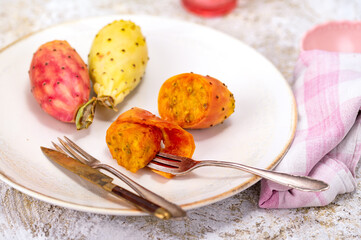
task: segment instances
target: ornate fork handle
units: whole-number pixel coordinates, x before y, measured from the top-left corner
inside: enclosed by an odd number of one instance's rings
[[[185,211],[175,204],[172,203],[158,195],[145,188],[129,178],[125,175],[124,175],[114,168],[108,165],[104,164],[97,164],[96,167],[99,168],[103,169],[108,171],[117,177],[129,186],[141,196],[165,208],[171,213],[173,217],[183,217],[186,215]]]
[[[183,173],[189,172],[199,167],[206,166],[214,166],[232,168],[248,172],[256,175],[261,177],[286,186],[304,191],[323,191],[328,189],[329,185],[322,181],[310,178],[306,176],[300,176],[283,173],[266,170],[256,168],[237,163],[219,161],[211,160],[205,160],[201,161],[197,161],[197,164],[188,170]]]

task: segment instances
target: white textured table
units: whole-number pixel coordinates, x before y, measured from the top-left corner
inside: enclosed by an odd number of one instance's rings
[[[129,217],[100,215],[74,211],[39,201],[21,193],[0,182],[0,239],[207,239],[361,239],[361,169],[359,164],[357,168],[357,191],[339,196],[334,202],[326,207],[278,210],[265,210],[258,207],[259,188],[258,184],[243,192],[220,202],[188,212],[188,218],[184,220],[160,221],[151,217]],[[101,0],[76,0],[70,1],[42,0],[0,0],[0,49],[21,37],[33,32],[61,22],[92,16],[100,16],[112,14],[146,14],[186,20],[217,29],[235,37],[253,47],[273,62],[286,78],[290,79],[299,49],[299,43],[304,32],[316,24],[332,20],[360,20],[361,2],[342,0],[317,1],[309,0],[247,0],[239,1],[237,8],[226,17],[210,19],[199,18],[188,13],[182,8],[178,0]]]

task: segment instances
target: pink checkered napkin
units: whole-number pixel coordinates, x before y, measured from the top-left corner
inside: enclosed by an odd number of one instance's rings
[[[294,141],[288,152],[275,170],[300,175],[305,175],[325,181],[330,185],[330,189],[323,192],[304,192],[288,188],[266,180],[262,180],[259,204],[261,208],[294,208],[312,206],[321,206],[326,205],[333,201],[336,195],[354,191],[356,187],[355,176],[355,169],[361,155],[361,116],[360,112],[361,104],[361,54],[351,53],[341,53],[314,50],[302,52],[296,65],[293,80],[293,90],[296,98],[298,110],[298,124]]]

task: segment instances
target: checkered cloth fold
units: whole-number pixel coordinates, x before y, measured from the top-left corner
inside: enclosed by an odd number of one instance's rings
[[[278,171],[308,176],[325,181],[330,185],[330,189],[322,192],[304,192],[288,188],[266,180],[262,180],[259,206],[263,208],[293,208],[313,206],[324,206],[333,201],[337,195],[354,191],[356,187],[355,174],[355,169],[361,155],[361,114],[359,114],[361,106],[361,54],[329,52],[317,50],[301,52],[295,68],[292,85],[298,107],[298,123],[294,141],[288,152],[276,169]]]

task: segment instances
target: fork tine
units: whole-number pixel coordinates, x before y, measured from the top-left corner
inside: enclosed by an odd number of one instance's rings
[[[52,143],[53,145],[56,149],[57,150],[62,153],[67,154],[60,146],[53,142]]]
[[[59,141],[62,145],[70,154],[81,162],[85,164],[87,164],[88,161],[86,160],[74,151],[67,143],[62,140],[63,139],[58,138]]]
[[[156,156],[151,162],[160,163],[158,164],[165,165],[165,167],[174,168],[179,168],[179,164],[182,162],[178,161],[175,161],[170,159],[166,159],[159,157]]]
[[[154,163],[151,161],[147,166],[152,169],[175,175],[179,175],[180,174],[178,170],[178,168],[167,167],[165,166]]]
[[[76,150],[81,154],[87,159],[92,160],[94,160],[99,161],[96,159],[81,148],[71,140],[68,137],[64,136],[64,137],[68,144]]]
[[[167,159],[169,159],[173,161],[179,161],[177,162],[186,161],[192,160],[192,159],[185,157],[180,156],[167,153],[163,152],[159,152],[158,154],[157,152],[157,156]]]

